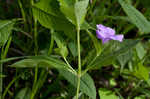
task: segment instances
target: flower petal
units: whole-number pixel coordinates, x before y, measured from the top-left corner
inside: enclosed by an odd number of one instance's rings
[[[101,32],[108,35],[106,36],[110,36],[115,35],[115,30],[109,27],[107,27],[101,24],[98,24],[97,27],[98,30],[103,31]]]
[[[103,33],[103,31],[97,30],[96,31],[97,36],[99,39],[103,39],[107,37],[107,34]]]
[[[104,38],[106,39],[102,39],[102,42],[103,44],[108,42],[110,39],[108,38]]]
[[[123,35],[113,35],[115,36],[111,36],[110,39],[114,40],[118,40],[118,41],[122,42],[124,37]]]
[[[101,30],[105,30],[106,28],[107,27],[101,24],[96,25],[97,27],[97,29]]]
[[[106,30],[107,30],[107,34],[110,35],[115,35],[115,30],[109,27],[107,27]]]

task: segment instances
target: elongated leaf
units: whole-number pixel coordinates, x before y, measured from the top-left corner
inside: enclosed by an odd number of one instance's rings
[[[75,3],[75,10],[76,22],[77,26],[80,26],[84,21],[84,19],[86,15],[88,5],[89,1],[90,0],[81,0],[83,1],[79,1]]]
[[[52,29],[59,30],[68,31],[73,29],[73,26],[65,17],[59,10],[59,2],[58,4],[57,0],[41,0],[41,1],[33,5],[33,10],[34,18],[36,18],[41,24],[42,25],[47,28]]]
[[[16,57],[8,58],[0,60],[0,64],[3,63],[14,60],[25,58],[25,56],[23,57]]]
[[[150,24],[147,20],[143,15],[142,13],[141,13],[135,8],[134,7],[123,0],[118,0],[124,10],[130,19],[130,21],[134,24],[139,28],[141,32],[145,33],[149,33],[150,31],[150,27],[149,29],[150,25]]]
[[[80,86],[80,90],[87,95],[92,99],[96,99],[96,90],[93,79],[89,76],[91,75],[86,74],[82,76],[81,79]],[[64,71],[60,70],[59,71],[62,76],[64,76],[65,79],[69,81],[72,85],[76,87],[77,85],[77,76],[68,71]]]
[[[4,45],[7,41],[11,32],[13,28],[13,26],[15,22],[11,20],[0,20],[0,46]]]
[[[110,41],[110,46],[106,47],[103,51],[101,55],[96,57],[92,63],[90,63],[90,65],[86,68],[90,69],[99,68],[102,66],[110,65],[112,62],[113,61],[116,59],[117,59],[118,56],[121,55],[129,50],[135,46],[139,41],[140,40],[125,40],[125,41],[121,43],[116,41],[114,43],[112,40],[112,44]],[[113,48],[110,48],[111,47]]]
[[[22,89],[17,93],[17,96],[16,94],[15,99],[30,99],[31,89],[27,87]]]
[[[63,62],[53,57],[45,56],[32,56],[30,57],[29,57],[26,59],[21,60],[11,65],[12,67],[21,68],[29,68],[39,66],[40,67],[44,67],[45,68],[46,67],[59,69],[68,70],[70,71],[70,68],[67,66],[69,65],[67,65]]]

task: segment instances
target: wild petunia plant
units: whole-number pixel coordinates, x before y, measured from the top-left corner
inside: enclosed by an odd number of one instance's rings
[[[150,24],[140,12],[135,9],[132,5],[123,0],[28,0],[16,0],[20,8],[17,13],[17,15],[22,15],[22,17],[15,21],[8,20],[0,21],[0,51],[1,56],[0,65],[0,99],[4,98],[13,99],[55,99],[98,99],[98,93],[101,99],[105,99],[107,93],[103,88],[114,92],[109,96],[121,98],[119,97],[123,97],[126,99],[132,99],[139,94],[145,95],[144,90],[149,89],[149,72],[146,67],[149,63],[146,56],[148,45],[143,45],[143,41],[148,42],[144,39],[142,41],[136,39],[144,36],[138,34],[148,33]],[[12,70],[8,69],[7,71],[7,64],[1,64],[11,60],[15,63],[10,62],[11,66],[17,68]],[[129,17],[119,15],[123,15],[122,10],[118,9],[122,6]],[[137,33],[134,38],[127,39],[133,33]],[[110,26],[116,27],[120,34],[116,34],[116,31]],[[0,18],[4,19],[6,17],[3,13]],[[9,84],[4,82],[2,79],[8,80]],[[139,4],[140,0],[135,1],[137,6]],[[140,31],[135,30],[136,25]],[[5,74],[2,67],[4,67],[6,72]],[[136,90],[142,87],[143,89],[137,91]],[[6,78],[2,78],[7,73]],[[135,25],[129,24],[130,21]],[[112,80],[115,84],[111,84]],[[127,38],[123,37],[127,35]],[[2,13],[1,8],[0,13]],[[19,55],[19,57],[15,57]]]

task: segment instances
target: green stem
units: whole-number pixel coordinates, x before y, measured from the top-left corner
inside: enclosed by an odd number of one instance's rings
[[[21,76],[19,75],[13,79],[8,85],[5,90],[3,94],[3,98],[1,99],[4,99],[9,89],[12,85],[14,82],[15,84],[15,81]]]
[[[37,35],[38,35],[37,30],[37,19],[35,19],[34,22],[34,37],[35,49],[35,55],[39,54],[38,53],[38,48]]]
[[[73,74],[77,75],[76,71],[74,70],[65,57],[64,58],[64,59],[69,68]]]
[[[80,85],[80,76],[79,75],[77,80],[78,80],[77,84],[77,88],[76,99],[80,98],[79,97]]]
[[[24,11],[22,2],[20,1],[22,0],[18,0],[19,8],[20,6],[22,16],[24,23],[24,29],[27,30],[28,28],[26,17],[25,11]]]
[[[22,16],[25,23],[26,23],[26,19],[24,10],[22,4],[20,0],[18,0],[19,8],[20,6]]]
[[[5,50],[3,46],[1,54],[1,59],[5,59],[7,55],[8,51],[9,48],[12,40],[12,37],[10,37],[5,48]],[[3,86],[3,78],[0,78],[0,99],[4,99],[2,98]],[[4,73],[3,72],[3,65],[4,64],[0,63],[0,74]]]
[[[0,99],[2,99],[3,86],[3,78],[0,78]],[[0,63],[0,74],[4,73],[3,72],[3,65],[4,64]],[[4,47],[2,47],[1,52],[1,60],[3,56]]]
[[[2,59],[5,59],[7,55],[9,49],[12,39],[12,38],[11,36],[8,40],[8,41],[3,54]]]
[[[38,90],[41,88],[45,81],[48,75],[48,72],[45,69],[42,69],[41,73],[40,73],[40,77],[39,77],[38,81],[35,82],[30,99],[34,99],[34,97]],[[52,50],[54,45],[54,38],[53,38],[53,33],[54,31],[53,30],[51,31],[52,34],[51,34],[51,42],[50,42],[50,47],[49,47],[48,55],[50,55],[52,53]],[[37,74],[34,74],[37,75]],[[36,73],[38,73],[36,72]],[[36,77],[37,78],[37,77]],[[37,80],[37,79],[36,80]]]
[[[34,97],[37,92],[43,85],[46,80],[48,73],[45,69],[42,69],[41,74],[40,72],[40,76],[37,82],[36,83],[36,87],[35,85],[33,92],[32,90],[31,98],[29,99],[36,99]]]
[[[1,76],[0,81],[0,99],[2,99],[2,95],[3,87],[3,78]],[[3,66],[1,62],[0,67],[0,74],[2,74],[3,70]]]
[[[53,52],[52,51],[54,44],[54,40],[53,33],[53,29],[51,32],[51,39],[50,46],[48,51],[48,55],[49,55]]]
[[[37,37],[38,33],[37,35],[37,20],[35,18],[34,23],[34,40],[35,46],[34,53],[35,51],[35,56],[37,56],[38,52],[38,48]],[[35,69],[35,73],[33,85],[31,96],[32,96],[31,99],[34,99],[34,89],[36,85],[38,76],[38,66],[36,66]]]
[[[77,86],[76,95],[76,99],[78,99],[79,96],[80,84],[81,70],[81,61],[80,48],[80,27],[78,25],[77,30],[77,38],[78,52],[78,77],[77,81],[78,79]]]

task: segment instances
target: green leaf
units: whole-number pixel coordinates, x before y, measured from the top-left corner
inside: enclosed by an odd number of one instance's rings
[[[59,48],[59,53],[60,53],[62,57],[66,58],[68,54],[68,50],[66,45],[65,44],[65,43],[62,37],[61,38],[61,34],[60,36],[59,34],[55,32],[56,33],[52,35],[55,35],[53,36],[55,41],[56,41],[57,45]]]
[[[138,96],[133,99],[145,99],[147,97],[143,96]]]
[[[111,90],[101,89],[103,88],[99,89],[99,91],[100,99],[119,99],[119,97],[114,94],[116,93],[109,91]]]
[[[0,20],[0,46],[5,45],[5,44],[7,41],[10,35],[13,28],[13,24],[14,26],[15,21],[11,20]]]
[[[149,73],[148,69],[144,66],[143,65],[142,63],[138,63],[136,69],[135,67],[135,71],[134,74],[137,78],[142,79],[146,81],[150,80],[149,79]]]
[[[139,28],[141,32],[145,33],[149,33],[150,31],[150,27],[149,29],[150,25],[150,24],[147,20],[143,15],[142,13],[141,13],[135,8],[134,7],[123,0],[118,0],[124,10],[128,16],[131,22]]]
[[[76,24],[76,19],[74,9],[75,0],[58,0],[60,4],[60,9],[61,11],[67,18],[71,23]]]
[[[4,63],[15,60],[25,58],[27,56],[22,56],[24,57],[16,57],[8,58],[0,60],[0,64],[3,63]]]
[[[29,57],[26,59],[25,59],[18,61],[10,66],[13,66],[11,67],[22,68],[32,68],[37,66],[45,68],[46,67],[59,69],[72,71],[71,70],[70,67],[67,67],[69,66],[62,61],[58,60],[58,59],[51,56],[31,56]]]
[[[127,52],[117,57],[117,59],[119,62],[121,66],[121,73],[122,71],[124,68],[124,67],[128,61],[132,58],[132,50],[128,50]]]
[[[146,51],[143,46],[142,43],[138,43],[136,46],[136,48],[137,56],[138,56],[140,60],[142,60],[146,53]]]
[[[33,12],[34,18],[38,20],[40,23],[42,25],[47,28],[57,30],[68,31],[72,31],[74,27],[65,17],[59,10],[59,3],[55,0],[56,1],[52,0],[41,0],[41,1],[33,5]]]
[[[106,66],[112,64],[112,62],[116,59],[117,59],[118,56],[123,54],[135,46],[139,41],[140,40],[125,40],[121,43],[117,41],[111,41],[108,43],[108,47],[106,43],[106,46],[103,50],[101,54],[101,55],[95,57],[95,59],[88,65],[87,69],[92,69],[99,68],[103,66]],[[105,46],[104,44],[103,46]]]
[[[75,58],[78,54],[77,51],[77,44],[75,42],[71,42],[68,44],[68,48],[69,46],[70,51]]]
[[[86,74],[82,76],[81,79],[80,86],[80,90],[91,98],[94,99],[96,99],[96,90],[93,79],[89,76],[91,75]],[[60,74],[67,80],[69,81],[67,82],[70,82],[75,88],[77,85],[77,76],[68,71],[65,71],[59,70]]]
[[[91,29],[92,30],[97,30],[94,28],[89,24],[85,21],[81,24],[81,25],[80,29],[83,30]]]
[[[19,91],[15,97],[15,99],[30,99],[31,89],[27,87],[23,88]]]
[[[75,3],[75,13],[76,21],[76,25],[80,27],[80,26],[84,21],[86,14],[89,1],[90,0],[82,0]]]

